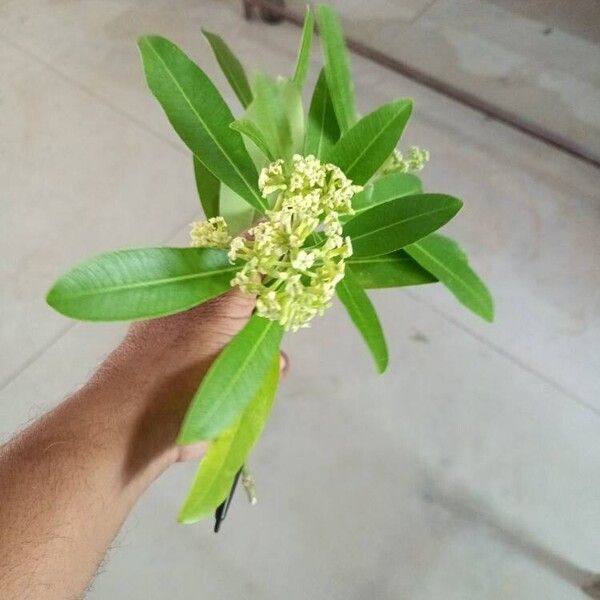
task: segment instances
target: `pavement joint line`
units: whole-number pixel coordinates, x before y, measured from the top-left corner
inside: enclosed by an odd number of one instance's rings
[[[572,392],[562,385],[549,377],[517,356],[501,347],[497,344],[487,339],[482,335],[472,330],[467,326],[429,301],[422,299],[418,294],[404,289],[403,292],[412,299],[426,307],[437,314],[449,323],[462,331],[466,333],[486,347],[507,360],[511,362],[522,370],[537,378],[593,414],[597,417],[600,417],[600,409],[596,407],[587,400]]]
[[[17,368],[0,382],[0,393],[6,388],[57,343],[76,326],[81,322],[77,321],[70,321],[51,337],[37,350],[32,354]],[[192,221],[197,212],[190,218],[186,219],[186,221],[179,224],[176,229],[174,229],[159,243],[167,244],[184,227]]]

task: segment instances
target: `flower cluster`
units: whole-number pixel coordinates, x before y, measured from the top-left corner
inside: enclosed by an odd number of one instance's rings
[[[394,172],[406,173],[412,171],[419,171],[423,169],[425,165],[429,160],[430,154],[428,150],[423,149],[413,146],[409,150],[405,158],[399,150],[396,149],[380,170],[382,174],[388,174]]]
[[[291,161],[276,160],[261,171],[258,184],[263,197],[270,201],[272,208],[265,213],[266,220],[259,222],[244,235],[231,239],[224,218],[218,217],[192,224],[191,237],[193,246],[223,248],[228,248],[231,262],[240,261],[244,264],[231,283],[246,292],[257,296],[257,313],[269,319],[279,321],[284,329],[293,331],[306,326],[313,317],[322,314],[330,305],[337,284],[344,276],[346,259],[352,254],[350,237],[343,237],[340,214],[352,214],[351,199],[362,188],[353,184],[339,168],[331,164],[324,164],[312,155],[304,156],[294,155]]]
[[[206,221],[192,223],[190,233],[191,241],[191,245],[196,247],[213,248],[221,248],[225,249],[229,248],[231,237],[228,232],[227,224],[223,217],[214,217]]]
[[[262,316],[280,322],[284,329],[293,331],[308,326],[309,321],[329,307],[337,284],[344,277],[345,261],[352,253],[351,240],[343,237],[339,215],[352,213],[351,200],[353,195],[363,188],[354,185],[339,168],[331,164],[324,164],[311,155],[306,156],[294,155],[290,163],[276,160],[260,172],[259,185],[262,195],[272,201],[272,208],[266,212],[266,219],[249,230],[247,237],[236,237],[231,243],[229,256],[232,261],[241,260],[245,263],[232,282],[246,292],[257,295],[257,312]]]

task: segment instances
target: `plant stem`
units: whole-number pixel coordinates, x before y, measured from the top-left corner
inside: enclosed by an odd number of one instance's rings
[[[256,488],[255,481],[246,464],[242,468],[241,476],[242,484],[247,495],[249,501],[252,506],[256,505],[257,501]]]

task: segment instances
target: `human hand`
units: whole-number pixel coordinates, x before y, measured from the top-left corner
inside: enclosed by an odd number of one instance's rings
[[[0,479],[3,485],[3,497],[0,509],[0,555],[4,556],[0,569],[0,585],[5,597],[23,598],[32,590],[43,590],[44,598],[78,598],[95,571],[101,558],[135,503],[153,481],[176,461],[198,458],[204,451],[205,444],[177,447],[176,438],[187,408],[210,365],[225,346],[246,324],[254,307],[254,299],[234,289],[222,296],[186,312],[172,316],[133,324],[122,343],[111,353],[88,383],[0,448]]]
[[[202,379],[215,359],[225,346],[247,323],[255,304],[255,298],[242,293],[236,288],[221,296],[188,311],[167,317],[133,323],[123,342],[107,360],[96,376],[101,379],[107,376],[123,380],[125,388],[137,391],[133,395],[136,403],[141,403],[135,410],[136,416],[132,426],[127,465],[134,472],[151,460],[159,460],[165,465],[199,458],[206,449],[206,442],[180,447],[175,442],[183,417]],[[288,365],[287,357],[282,353],[281,370],[284,374]]]

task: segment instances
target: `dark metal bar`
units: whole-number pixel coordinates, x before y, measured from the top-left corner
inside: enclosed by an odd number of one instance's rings
[[[406,63],[362,43],[352,38],[347,38],[347,46],[357,54],[381,65],[480,113],[490,118],[509,126],[565,153],[594,166],[600,169],[600,158],[588,149],[559,134],[554,133],[492,103],[486,101],[470,93],[458,88]],[[303,24],[303,17],[295,14],[283,6],[268,0],[243,0],[246,19],[252,18],[253,9],[259,12],[266,11],[299,26]]]
[[[217,508],[215,511],[215,517],[214,532],[217,533],[219,532],[221,525],[227,515],[230,506],[239,480],[243,467],[241,467],[237,472],[232,483],[229,494]]]

